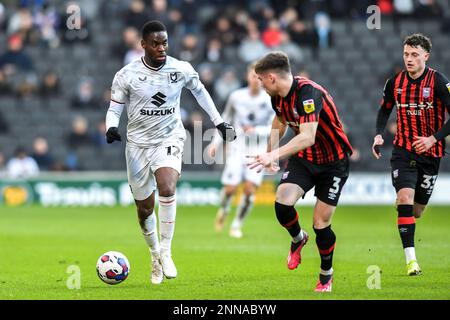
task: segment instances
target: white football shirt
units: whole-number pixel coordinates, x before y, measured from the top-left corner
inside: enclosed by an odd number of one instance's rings
[[[215,126],[223,122],[210,96],[199,79],[198,74],[188,62],[178,60],[168,55],[165,64],[158,68],[150,67],[142,57],[130,63],[117,72],[114,78],[111,90],[111,100],[116,103],[126,105],[128,118],[127,135],[127,143],[141,147],[146,147],[158,145],[169,139],[186,139],[186,134],[180,117],[180,98],[183,87],[190,89],[200,105],[208,114]]]

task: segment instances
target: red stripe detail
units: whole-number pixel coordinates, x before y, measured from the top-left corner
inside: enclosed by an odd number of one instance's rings
[[[399,217],[398,220],[398,225],[404,225],[415,224],[415,217]]]
[[[298,214],[296,211],[296,217],[292,220],[289,222],[285,224],[282,225],[287,228],[289,228],[290,227],[298,221]]]
[[[319,249],[319,253],[322,255],[327,255],[331,253],[334,249],[335,247],[335,243],[333,243],[333,244],[329,249],[325,249],[323,250],[319,248],[317,249]]]

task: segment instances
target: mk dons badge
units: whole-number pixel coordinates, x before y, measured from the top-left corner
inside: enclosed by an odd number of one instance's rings
[[[314,112],[315,108],[314,100],[312,99],[307,100],[303,101],[303,105],[304,109],[307,114]]]

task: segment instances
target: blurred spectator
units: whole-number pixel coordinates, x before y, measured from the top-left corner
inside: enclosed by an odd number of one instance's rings
[[[219,39],[215,38],[213,38],[208,41],[206,48],[206,52],[205,56],[206,60],[213,63],[215,62],[219,62],[222,60],[223,56],[223,48],[222,44]]]
[[[264,30],[262,35],[262,39],[264,43],[267,47],[272,48],[277,46],[280,45],[281,41],[281,34],[280,25],[278,21],[279,20],[274,19],[269,22],[268,28]]]
[[[238,44],[236,34],[232,28],[231,20],[224,16],[219,16],[219,19],[214,19],[215,25],[205,25],[205,32],[210,36],[207,38],[214,38],[219,39],[221,43],[225,46],[232,46]]]
[[[289,34],[286,32],[282,32],[281,35],[280,44],[274,48],[274,49],[285,52],[289,57],[289,58],[294,64],[303,62],[303,53],[300,47],[296,44],[291,41],[290,38]]]
[[[248,36],[243,40],[238,49],[238,55],[241,60],[246,63],[250,63],[260,58],[268,52],[268,50],[262,41],[261,41],[259,32],[256,30],[250,30]]]
[[[314,33],[312,30],[308,29],[306,24],[302,21],[301,20],[297,20],[291,24],[288,30],[289,33],[292,40],[292,41],[301,46],[313,46],[315,37],[314,38]]]
[[[9,36],[7,45],[8,45],[7,51],[0,56],[0,69],[2,69],[6,76],[14,74],[19,70],[24,71],[32,71],[33,65],[31,58],[26,54],[23,48],[23,39],[17,34]]]
[[[292,7],[289,7],[281,14],[280,19],[281,28],[284,30],[285,30],[292,24],[296,21],[298,21],[298,13],[296,9]]]
[[[182,21],[185,27],[185,32],[188,33],[198,33],[199,31],[198,20],[198,7],[194,0],[182,0],[180,7],[180,12],[182,16]]]
[[[44,3],[42,10],[36,11],[33,15],[33,19],[35,26],[39,29],[40,33],[40,39],[43,43],[52,48],[58,47],[60,42],[58,34],[59,16],[56,7],[47,3]]]
[[[414,4],[413,0],[394,0],[393,3],[394,11],[396,19],[397,18],[399,18],[411,16],[414,14]]]
[[[317,46],[322,49],[323,48],[327,48],[331,46],[331,30],[330,19],[328,15],[324,12],[318,12],[315,17],[314,19],[314,23],[315,29],[317,36]]]
[[[202,63],[202,64],[198,66],[198,71],[200,79],[204,85],[206,89],[214,99],[215,98],[214,93],[214,84],[215,76],[213,68],[211,64],[209,63]]]
[[[392,0],[377,0],[377,5],[380,9],[380,13],[383,15],[392,15],[392,14],[394,10]]]
[[[416,8],[415,15],[415,17],[419,19],[434,18],[442,17],[443,10],[442,9],[438,2],[434,0],[418,0],[418,4]]]
[[[55,72],[51,71],[49,71],[45,73],[41,83],[39,89],[38,93],[41,98],[48,98],[55,97],[59,96],[61,92],[60,87],[60,81],[58,76]]]
[[[38,85],[37,76],[35,73],[29,72],[31,73],[21,74],[20,76],[16,77],[18,79],[18,83],[15,92],[16,90],[16,95],[21,98],[23,98],[28,97],[32,95],[38,90]]]
[[[129,49],[126,53],[124,58],[123,65],[126,65],[138,59],[144,55],[144,50],[142,47],[140,40],[136,40],[132,48]]]
[[[124,22],[126,26],[130,26],[136,28],[137,30],[141,30],[142,26],[149,20],[150,20],[149,14],[147,13],[146,6],[145,2],[142,0],[132,0],[127,11],[124,16]]]
[[[201,55],[201,49],[199,46],[199,40],[197,36],[192,34],[188,34],[183,37],[179,53],[179,58],[182,60],[190,62],[197,62],[199,59]]]
[[[228,68],[217,80],[214,85],[215,98],[219,101],[219,105],[224,104],[230,93],[236,89],[240,88],[241,84],[236,75],[234,69]]]
[[[39,174],[39,169],[38,165],[34,159],[28,155],[26,151],[23,147],[20,146],[16,148],[14,153],[14,157],[9,160],[7,164],[7,169],[8,175],[12,178],[27,178],[35,176]]]
[[[97,97],[95,97],[93,84],[93,80],[90,78],[82,78],[79,83],[77,87],[77,92],[73,97],[71,103],[71,107],[74,109],[90,109],[94,110],[99,108],[99,101]]]
[[[140,37],[139,30],[133,27],[126,27],[122,32],[122,36],[121,41],[116,44],[111,48],[112,50],[112,54],[117,57],[123,62],[128,51],[134,49],[138,41],[140,43],[141,38]]]
[[[69,147],[73,150],[83,146],[92,146],[92,139],[88,131],[88,123],[87,119],[82,116],[78,116],[74,118],[72,123],[72,127],[67,137],[67,143]]]
[[[45,170],[44,171],[53,169],[54,159],[52,155],[49,150],[48,142],[45,138],[41,137],[38,137],[34,139],[33,146],[33,152],[31,156],[36,162],[41,170]]]
[[[172,28],[167,9],[167,0],[152,0],[152,5],[150,10],[148,10],[149,14],[149,20],[157,20],[162,22],[166,27],[168,31],[172,29]]]
[[[0,96],[4,95],[8,95],[13,94],[13,87],[9,79],[1,69],[0,70]]]
[[[106,124],[104,120],[101,120],[101,121],[97,123],[97,127],[96,130],[93,135],[93,141],[94,145],[101,148],[107,145],[105,134],[106,132]],[[118,144],[117,144],[115,145],[120,145]]]
[[[9,125],[8,121],[4,118],[2,111],[0,109],[0,134],[5,134],[9,133]]]
[[[11,35],[14,34],[20,35],[22,39],[30,40],[31,38],[33,23],[33,18],[30,10],[26,7],[21,7],[16,11],[14,12],[9,20],[7,30],[7,34]]]

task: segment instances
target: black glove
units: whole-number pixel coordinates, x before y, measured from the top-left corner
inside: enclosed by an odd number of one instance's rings
[[[116,127],[110,127],[106,133],[107,143],[111,143],[114,141],[122,141],[121,136],[118,131],[118,128]]]
[[[235,130],[233,126],[225,122],[222,123],[216,126],[220,134],[224,141],[226,141],[230,142],[235,140],[236,138],[236,134]]]

